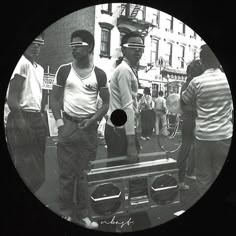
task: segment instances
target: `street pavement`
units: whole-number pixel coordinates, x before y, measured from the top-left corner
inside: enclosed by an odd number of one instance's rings
[[[142,219],[142,217],[135,219],[136,225],[137,227],[133,230],[139,230],[147,228],[154,227],[169,221],[173,219],[187,210],[198,200],[195,184],[195,180],[190,179],[186,179],[186,184],[190,185],[190,189],[186,190],[180,190],[180,203],[167,205],[163,207],[150,209],[147,213],[149,217],[148,224],[144,224],[145,220]],[[59,191],[58,184],[58,172],[56,148],[57,137],[48,137],[47,141],[47,145],[45,157],[46,161],[46,180],[44,184],[38,192],[36,193],[36,197],[46,206],[52,211],[58,215],[59,213],[57,202],[58,195]],[[161,152],[162,151],[159,146],[157,141],[156,136],[153,135],[150,140],[146,141],[140,140],[140,143],[142,147],[141,153]],[[99,144],[97,152],[97,156],[96,160],[102,159],[106,158],[106,148],[104,142],[99,138]],[[176,159],[179,153],[174,153],[169,157]],[[107,230],[102,228],[100,229],[105,231]]]

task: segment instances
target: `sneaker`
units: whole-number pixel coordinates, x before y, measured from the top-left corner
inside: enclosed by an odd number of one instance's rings
[[[150,140],[150,137],[146,137],[146,140]]]
[[[146,138],[142,136],[139,138],[142,140],[146,140]]]
[[[192,175],[186,175],[186,178],[193,179],[191,180],[196,180],[196,176]]]
[[[62,216],[62,218],[70,222],[72,221],[72,217],[68,216]]]
[[[191,188],[190,187],[184,183],[180,183],[179,185],[179,189],[183,190],[187,190]]]
[[[92,221],[87,217],[85,218],[84,218],[79,222],[82,223],[86,228],[91,229],[97,229],[99,226],[97,222]]]

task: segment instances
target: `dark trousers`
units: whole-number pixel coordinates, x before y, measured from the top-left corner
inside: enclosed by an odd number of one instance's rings
[[[61,214],[65,216],[75,216],[79,219],[81,219],[88,216],[87,207],[87,202],[86,183],[84,180],[84,171],[88,169],[89,162],[96,159],[97,141],[97,124],[95,124],[87,130],[83,130],[79,128],[77,123],[68,119],[64,117],[64,125],[61,129],[58,136],[57,153],[58,158],[59,176],[59,205]],[[74,200],[74,196],[76,196],[75,202]]]
[[[124,128],[116,128],[106,124],[105,129],[105,139],[107,146],[107,157],[110,158],[124,156],[128,155],[127,154],[127,146],[128,146],[126,134]],[[107,163],[107,166],[119,165],[128,164],[128,162],[124,160],[120,160],[122,161],[110,162],[112,163]],[[137,137],[136,138],[136,146],[139,153],[140,150],[140,146]]]
[[[22,111],[23,118],[27,127],[18,128],[16,124],[18,118],[14,113],[10,112],[8,116],[6,128],[6,135],[10,153],[16,168],[19,174],[27,186],[34,194],[41,186],[45,180],[45,159],[46,133],[46,126],[43,120],[42,114],[39,112],[26,112]]]
[[[196,182],[198,190],[199,195],[202,196],[210,187],[213,183],[216,178],[219,174],[224,164],[228,154],[231,142],[231,138],[228,139],[216,141],[204,141],[195,139],[194,145],[195,163]]]
[[[152,135],[153,125],[153,120],[154,116],[153,115],[153,111],[150,109],[146,109],[148,110],[142,110],[141,113],[141,119],[142,131],[142,135],[143,137],[147,137]]]
[[[188,156],[189,158],[189,166],[193,167],[194,158],[189,156],[192,144],[193,144],[194,140],[194,133],[195,121],[192,113],[190,112],[191,113],[186,113],[183,118],[182,129],[182,143],[180,151],[177,158],[177,164],[179,171],[179,182],[183,182],[185,177],[186,171],[187,162]],[[190,154],[193,155],[193,153]],[[190,162],[191,160],[191,164]]]

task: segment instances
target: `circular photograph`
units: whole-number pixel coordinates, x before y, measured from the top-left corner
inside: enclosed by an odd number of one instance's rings
[[[215,181],[225,163],[230,148],[233,131],[233,107],[232,96],[229,84],[221,64],[212,50],[200,35],[183,22],[168,13],[143,5],[127,3],[107,3],[88,7],[74,12],[60,19],[38,34],[19,59],[9,79],[4,114],[5,135],[13,165],[24,183],[43,205],[70,224],[74,224],[92,230],[124,233],[149,229],[164,224],[186,212],[205,194]]]

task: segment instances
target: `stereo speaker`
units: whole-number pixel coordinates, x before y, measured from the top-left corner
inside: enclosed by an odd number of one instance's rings
[[[85,171],[85,180],[87,184],[88,206],[89,216],[94,219],[102,219],[112,217],[116,215],[123,215],[140,211],[145,211],[157,207],[163,207],[170,204],[175,204],[179,203],[178,171],[176,160],[171,158],[167,158],[165,153],[152,153],[140,154],[138,163],[116,166],[102,167],[101,164],[105,164],[108,162],[118,161],[127,159],[127,157],[122,157],[100,160],[91,162],[91,168],[87,171]],[[100,167],[92,168],[97,165]]]

